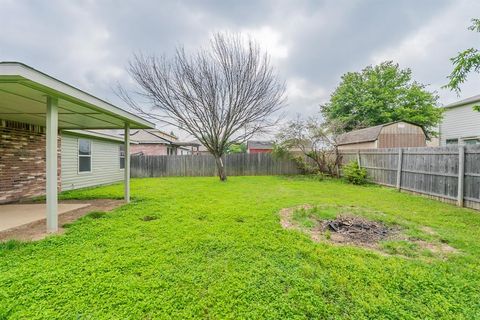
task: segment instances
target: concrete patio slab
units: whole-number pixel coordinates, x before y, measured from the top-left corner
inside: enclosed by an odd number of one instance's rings
[[[6,205],[0,205],[0,232],[37,221],[42,220],[46,218],[46,204],[8,204]],[[58,208],[58,215],[82,208],[90,206],[90,203],[59,203]]]

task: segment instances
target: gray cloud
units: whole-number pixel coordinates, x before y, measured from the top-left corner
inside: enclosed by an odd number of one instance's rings
[[[134,52],[140,51],[157,54],[171,54],[176,45],[184,44],[188,48],[194,48],[204,43],[213,31],[250,32],[270,52],[281,76],[287,81],[289,97],[288,115],[292,116],[297,113],[312,114],[318,110],[318,105],[326,101],[343,73],[360,69],[369,64],[391,59],[397,61],[404,67],[411,67],[417,80],[431,85],[429,89],[438,91],[444,103],[458,99],[455,95],[440,88],[451,69],[449,58],[459,50],[477,45],[479,36],[466,30],[472,15],[480,10],[478,1],[462,0],[386,1],[380,0],[358,1],[285,1],[256,1],[252,0],[238,1],[113,1],[32,1],[0,0],[0,19],[3,23],[0,32],[0,60],[15,60],[24,62],[103,98],[122,105],[111,89],[116,82],[129,83],[125,67]],[[472,75],[469,83],[464,86],[463,96],[476,95],[480,77]]]

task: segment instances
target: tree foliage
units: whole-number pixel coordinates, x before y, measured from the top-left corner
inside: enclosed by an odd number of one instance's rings
[[[368,66],[360,72],[349,72],[343,75],[339,85],[332,94],[329,102],[321,106],[321,112],[327,122],[336,121],[342,123],[345,131],[349,131],[360,128],[367,127],[400,120],[409,121],[421,125],[430,133],[434,132],[442,117],[442,110],[437,107],[438,96],[433,92],[429,92],[424,85],[412,80],[412,73],[410,69],[401,69],[398,64],[388,61],[375,66]]]
[[[130,63],[128,71],[140,88],[140,98],[146,98],[147,104],[140,104],[123,88],[119,87],[119,95],[135,110],[146,117],[172,125],[187,132],[199,140],[215,158],[220,180],[226,180],[226,172],[221,158],[230,145],[244,142],[254,135],[265,131],[277,123],[276,113],[285,103],[285,85],[279,79],[270,63],[268,54],[260,50],[259,46],[251,39],[246,40],[240,35],[218,33],[213,36],[208,47],[204,48],[193,54],[188,54],[182,47],[178,48],[174,57],[170,59],[163,57],[136,55]]]
[[[231,144],[228,148],[226,152],[227,154],[240,153],[244,153],[247,151],[247,147],[245,143],[238,143],[234,144]]]
[[[341,130],[332,123],[328,125],[320,120],[316,117],[311,117],[305,120],[299,117],[289,122],[280,131],[276,137],[276,145],[274,152],[280,155],[288,154],[297,162],[302,170],[308,173],[323,173],[334,176],[338,175],[338,170],[340,163],[340,157],[337,147],[337,138]],[[306,157],[311,159],[315,165],[313,168],[303,159]]]
[[[452,62],[454,67],[450,75],[448,76],[449,82],[445,87],[456,92],[458,94],[461,92],[460,85],[466,81],[468,74],[472,72],[479,73],[480,71],[480,53],[479,49],[473,48],[469,48],[465,50],[458,53],[458,55],[450,59]],[[480,19],[472,19],[472,25],[468,29],[475,32],[480,32]],[[476,111],[480,111],[478,107]]]

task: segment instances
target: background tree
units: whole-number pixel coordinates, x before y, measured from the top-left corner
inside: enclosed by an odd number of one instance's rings
[[[228,147],[227,152],[227,154],[240,153],[244,153],[248,150],[247,149],[246,143],[235,143],[237,144],[232,144]]]
[[[277,135],[274,151],[275,154],[280,156],[289,155],[297,162],[303,171],[310,173],[325,173],[334,176],[338,175],[338,172],[341,158],[337,146],[337,139],[340,133],[343,131],[338,122],[333,121],[329,123],[322,122],[318,117],[311,117],[305,120],[297,116],[297,119],[290,121],[280,131]],[[315,164],[314,169],[304,161],[304,157],[311,159]],[[298,153],[301,154],[300,158]]]
[[[219,177],[223,182],[227,179],[222,157],[230,145],[243,142],[260,132],[264,132],[279,121],[273,116],[285,103],[285,85],[280,81],[270,63],[268,54],[260,50],[258,45],[252,39],[246,39],[240,35],[218,33],[213,36],[208,47],[201,49],[194,54],[187,54],[183,47],[178,48],[173,58],[149,56],[136,55],[129,65],[128,71],[140,87],[140,97],[146,98],[146,104],[140,104],[131,97],[124,88],[119,87],[119,95],[136,111],[149,118],[167,123],[187,132],[200,141],[215,158]]]
[[[426,86],[412,80],[412,73],[410,69],[400,69],[398,64],[388,61],[375,66],[368,66],[360,72],[350,72],[343,75],[341,82],[332,94],[329,102],[321,106],[321,112],[327,122],[336,121],[343,124],[345,131],[382,124],[389,122],[403,120],[413,122],[423,126],[431,134],[435,134],[435,129],[442,118],[442,110],[436,107],[438,99],[436,94],[426,90]]]
[[[456,92],[458,94],[461,92],[460,85],[466,81],[468,74],[472,72],[479,73],[480,71],[480,49],[470,48],[463,51],[459,52],[457,56],[450,59],[452,61],[454,68],[450,75],[448,76],[449,82],[445,87]],[[480,19],[472,19],[472,25],[468,29],[476,32],[480,32]],[[480,106],[475,106],[474,109],[480,112]]]

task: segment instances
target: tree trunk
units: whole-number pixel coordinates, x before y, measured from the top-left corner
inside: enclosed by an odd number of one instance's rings
[[[218,156],[214,155],[217,168],[218,175],[221,181],[226,181],[227,179],[227,177],[225,167],[222,159],[221,156]]]

